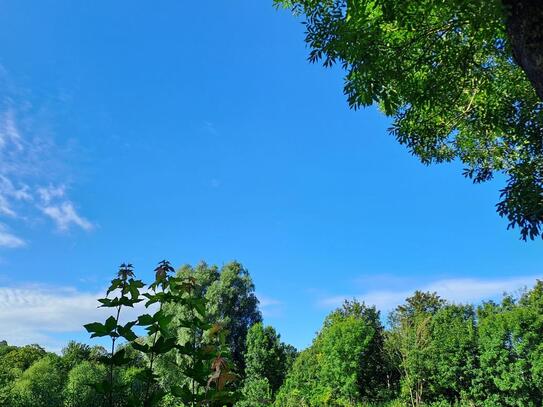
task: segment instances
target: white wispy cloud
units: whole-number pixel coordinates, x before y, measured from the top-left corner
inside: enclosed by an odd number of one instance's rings
[[[203,128],[205,131],[214,136],[220,135],[214,123],[208,121],[204,121]]]
[[[29,186],[23,183],[16,187],[14,184],[7,176],[0,174],[0,214],[10,217],[17,217],[17,213],[13,208],[13,202],[24,201],[32,201],[32,195]]]
[[[331,296],[319,300],[319,305],[327,307],[336,307],[342,304],[344,300],[354,298],[369,305],[374,305],[384,313],[391,311],[398,305],[403,303],[405,299],[412,295],[415,290],[435,292],[443,298],[452,302],[459,303],[476,303],[483,300],[494,299],[501,296],[505,292],[511,293],[523,288],[532,286],[535,282],[537,278],[542,278],[542,276],[520,276],[518,277],[484,279],[480,278],[454,278],[438,280],[424,284],[418,287],[400,289],[396,290],[384,289],[375,289],[360,294]]]
[[[65,185],[52,186],[54,185],[50,185],[46,187],[39,187],[37,190],[38,195],[44,204],[48,204],[56,198],[64,198],[66,191]]]
[[[38,343],[53,351],[59,351],[66,343],[66,336],[76,336],[85,335],[84,324],[96,321],[103,321],[111,314],[111,310],[106,308],[99,308],[97,299],[104,296],[105,289],[95,291],[82,291],[70,287],[30,285],[16,287],[0,286],[0,340],[7,340],[9,344],[22,345],[33,343]],[[263,295],[257,294],[265,317],[277,317],[281,312],[283,305],[281,301]],[[133,320],[142,312],[151,313],[156,309],[145,310],[143,302],[138,304],[133,308],[124,308],[121,315],[123,321]]]
[[[50,219],[58,231],[66,231],[73,227],[88,231],[93,229],[93,223],[79,213],[74,202],[68,197],[67,171],[63,171],[63,159],[50,135],[34,128],[31,123],[35,122],[26,109],[20,109],[11,97],[5,96],[0,102],[0,222],[8,223],[19,234],[24,221],[33,221],[44,218]],[[0,233],[0,247],[9,248],[22,247],[25,241],[4,228]],[[6,70],[0,70],[0,76],[4,74],[5,81]]]
[[[9,232],[4,225],[0,224],[0,247],[9,248],[19,248],[25,246],[26,242],[21,238]]]
[[[22,345],[32,343],[39,343],[54,351],[58,351],[65,344],[64,340],[57,339],[57,335],[80,334],[85,332],[83,325],[90,322],[102,321],[110,315],[110,310],[103,308],[98,308],[97,298],[103,297],[103,292],[82,292],[72,288],[60,287],[26,286],[28,287],[0,287],[0,325],[2,329],[0,333],[0,340],[7,340],[9,344]],[[134,318],[143,306],[140,305],[133,309],[128,308],[123,311],[123,321]]]
[[[10,145],[12,145],[17,150],[21,151],[23,148],[23,144],[21,135],[15,121],[15,115],[14,110],[10,108],[3,113],[3,117],[0,126],[0,149],[3,149]]]
[[[259,307],[263,317],[268,318],[275,318],[279,317],[283,315],[284,307],[284,303],[281,301],[262,294],[260,293],[255,294],[259,300]]]
[[[72,202],[68,201],[64,201],[58,205],[54,205],[46,206],[41,208],[44,214],[51,218],[56,224],[57,228],[61,231],[65,231],[69,229],[71,225],[75,225],[87,231],[93,229],[93,224],[89,221],[78,214]]]
[[[50,185],[46,187],[39,187],[37,191],[41,204],[38,206],[43,213],[53,220],[60,231],[65,231],[69,229],[71,225],[79,226],[81,228],[85,230],[90,230],[93,228],[93,224],[82,216],[78,214],[72,201],[66,198],[66,189],[65,185]]]

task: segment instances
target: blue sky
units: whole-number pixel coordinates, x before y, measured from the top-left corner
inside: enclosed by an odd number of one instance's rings
[[[0,273],[0,337],[17,344],[39,342],[57,350],[67,339],[86,339],[79,326],[96,318],[95,300],[121,261],[132,261],[141,277],[148,280],[155,263],[165,257],[177,265],[205,260],[219,265],[235,259],[243,263],[253,276],[266,322],[275,326],[285,340],[299,347],[308,346],[326,314],[345,298],[359,297],[387,311],[417,288],[435,290],[456,301],[478,301],[531,284],[541,273],[541,241],[523,243],[494,210],[502,180],[475,186],[461,176],[461,165],[423,166],[385,132],[390,123],[375,108],[350,112],[342,92],[342,72],[307,63],[302,24],[288,12],[274,10],[270,1],[238,0],[231,2],[128,1],[0,0]]]

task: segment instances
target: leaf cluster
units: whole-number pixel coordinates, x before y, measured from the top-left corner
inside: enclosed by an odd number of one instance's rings
[[[464,165],[464,175],[477,183],[491,180],[497,172],[505,174],[507,182],[497,206],[497,212],[508,219],[510,228],[519,227],[522,240],[542,237],[543,206],[543,104],[522,69],[515,63],[506,29],[507,11],[501,1],[429,0],[275,0],[276,5],[291,8],[305,19],[306,41],[310,48],[309,61],[321,61],[326,68],[339,63],[346,73],[344,90],[349,104],[354,109],[375,104],[392,119],[391,134],[425,164],[459,161]]]
[[[172,386],[169,390],[169,395],[188,405],[216,405],[235,398],[235,394],[227,390],[227,385],[236,379],[229,366],[228,349],[225,345],[226,333],[219,324],[212,324],[208,317],[205,298],[201,297],[199,288],[193,276],[176,277],[172,266],[166,261],[161,261],[155,269],[155,280],[145,288],[145,284],[134,277],[133,267],[129,264],[121,265],[117,277],[113,279],[105,297],[98,300],[102,307],[113,309],[113,314],[102,323],[96,322],[84,325],[92,337],[110,337],[112,344],[111,351],[100,360],[109,367],[109,376],[102,381],[93,385],[97,392],[105,395],[110,407],[115,405],[115,393],[122,390],[114,380],[114,369],[129,365],[131,359],[127,354],[130,348],[144,355],[148,363],[135,374],[134,378],[143,384],[142,399],[129,400],[127,406],[158,406],[168,393],[160,386],[159,378],[153,370],[156,359],[175,351],[181,358],[180,368],[188,381],[185,385]],[[141,314],[134,320],[124,323],[120,322],[121,311],[123,307],[132,307],[143,301],[146,309],[155,311]],[[181,305],[189,311],[183,319],[176,318],[165,309],[176,305]],[[191,332],[189,339],[181,344],[176,332],[182,328]],[[115,349],[115,343],[120,337],[127,345]],[[143,338],[135,333],[136,328],[145,330],[146,334]]]

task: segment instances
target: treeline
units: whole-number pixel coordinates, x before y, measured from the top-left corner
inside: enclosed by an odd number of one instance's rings
[[[538,281],[533,289],[516,298],[506,295],[500,304],[490,301],[478,306],[449,303],[433,293],[417,292],[389,315],[387,329],[383,326],[376,309],[354,301],[346,303],[327,317],[321,330],[310,347],[300,353],[276,397],[276,406],[348,406],[371,405],[406,406],[543,406],[543,283]]]
[[[507,294],[500,303],[486,302],[478,306],[449,303],[434,293],[417,292],[391,313],[385,325],[377,308],[351,300],[328,315],[310,347],[299,353],[291,346],[283,343],[274,328],[263,325],[251,277],[240,263],[231,263],[219,268],[202,263],[194,267],[186,266],[174,273],[168,262],[161,262],[157,268],[155,281],[147,286],[137,279],[129,265],[123,265],[111,285],[109,295],[98,301],[113,312],[106,321],[87,324],[87,330],[95,336],[111,338],[111,349],[71,342],[58,355],[47,352],[37,345],[16,347],[0,342],[0,405],[8,407],[135,406],[236,406],[240,407],[277,406],[539,406],[543,405],[543,283],[538,281],[533,288],[515,297]],[[123,309],[145,301],[148,311],[133,321],[120,321]]]

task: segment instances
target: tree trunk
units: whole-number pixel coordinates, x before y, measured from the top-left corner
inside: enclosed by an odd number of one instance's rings
[[[506,20],[507,32],[512,49],[514,60],[524,71],[532,84],[539,98],[543,101],[543,0],[502,0],[503,5],[506,7],[507,18]]]

